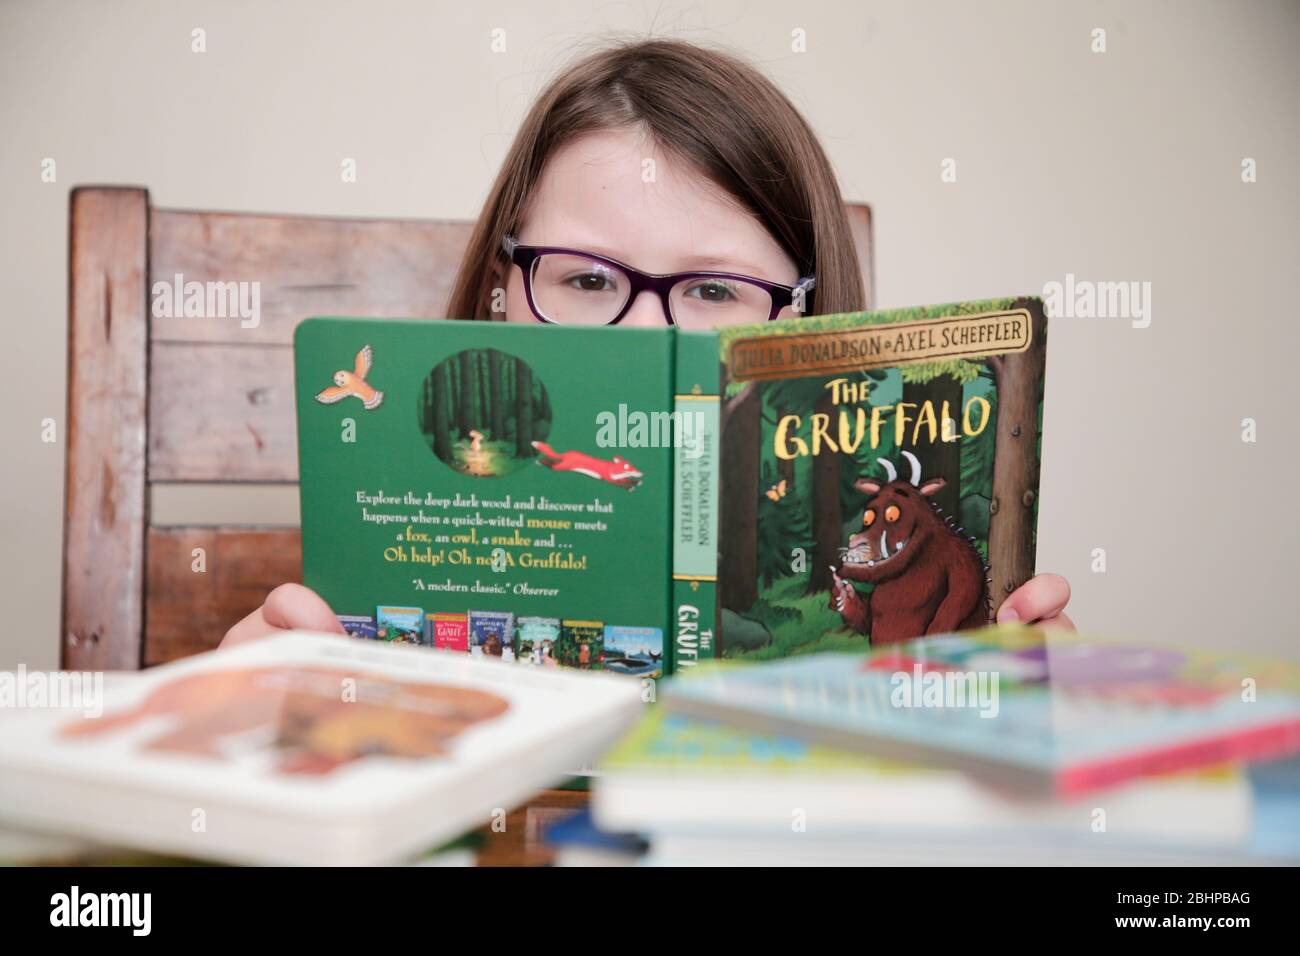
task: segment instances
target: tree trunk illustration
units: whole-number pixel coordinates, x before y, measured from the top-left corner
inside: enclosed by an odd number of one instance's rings
[[[448,373],[448,363],[440,363],[434,368],[430,383],[428,408],[431,419],[431,431],[433,435],[433,448],[438,457],[446,461],[452,461],[452,444],[450,434],[450,410],[447,400],[449,389],[447,381]]]
[[[950,375],[939,375],[924,384],[904,383],[902,401],[914,405],[908,410],[909,422],[902,447],[914,453],[920,462],[922,479],[938,475],[948,480],[945,487],[932,498],[943,510],[945,516],[958,517],[960,497],[960,440],[943,442],[944,426],[942,419],[943,403],[948,402],[951,416],[956,424],[956,434],[960,435],[963,390],[961,384]],[[925,432],[917,445],[911,445],[911,434],[916,416],[925,401],[930,401],[935,412],[938,428],[936,440],[933,444],[924,441]],[[906,462],[900,455],[896,465],[900,476],[906,478],[911,475]]]
[[[991,602],[994,614],[1008,595],[1033,575],[1036,542],[1032,533],[1036,490],[1040,471],[1038,417],[1042,391],[1046,344],[1046,321],[1041,302],[1027,299],[1013,302],[1011,309],[1025,308],[1031,316],[1031,344],[1026,352],[989,357],[988,362],[996,377],[998,394],[994,466],[988,547],[992,577]]]
[[[777,480],[786,482],[786,494],[792,494],[795,490],[795,458],[777,458]],[[778,422],[793,413],[790,408],[783,406],[777,410],[777,418]]]
[[[535,453],[531,445],[533,432],[532,411],[533,392],[530,368],[520,360],[515,360],[516,405],[516,457],[529,457]]]
[[[747,611],[757,599],[757,521],[760,480],[759,472],[762,393],[751,383],[732,399],[724,403],[721,414],[723,440],[720,465],[718,594],[721,606],[739,612]]]
[[[503,391],[503,378],[501,370],[501,353],[495,350],[488,350],[490,389],[490,426],[493,440],[500,441],[505,439],[505,397]]]
[[[842,520],[840,496],[840,478],[841,456],[823,447],[813,459],[811,485],[813,553],[811,557],[810,577],[806,594],[828,591],[832,583],[831,566],[838,567]],[[826,415],[833,422],[836,408],[832,401],[832,393],[828,390],[818,400],[814,408],[814,414]]]
[[[460,373],[460,387],[458,408],[460,437],[464,440],[468,435],[469,431],[477,426],[477,415],[475,409],[477,389],[473,353],[468,350],[461,352],[459,357]]]

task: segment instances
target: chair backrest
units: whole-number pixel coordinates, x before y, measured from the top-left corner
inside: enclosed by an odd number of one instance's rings
[[[242,526],[157,526],[149,520],[149,486],[155,483],[218,482],[296,483],[297,473],[292,357],[292,330],[303,317],[320,314],[409,317],[443,315],[471,226],[469,222],[338,219],[156,209],[144,189],[83,186],[71,192],[67,459],[62,643],[64,667],[80,669],[135,669],[211,648],[231,624],[258,606],[271,586],[301,579],[301,542],[297,528]],[[260,324],[245,329],[238,318],[185,318],[182,301],[155,317],[149,298],[154,284],[255,282],[260,284]],[[874,300],[870,208],[851,203],[849,212],[869,305]]]

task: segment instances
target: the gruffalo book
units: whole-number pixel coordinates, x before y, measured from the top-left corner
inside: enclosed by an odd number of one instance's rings
[[[1041,300],[1024,298],[808,318],[681,337],[680,355],[696,351],[696,369],[716,352],[721,360],[713,391],[720,395],[719,514],[713,657],[764,659],[817,650],[875,646],[987,624],[1005,596],[1034,574],[1046,326]],[[678,641],[692,644],[697,623],[683,614]]]
[[[831,648],[858,648],[984,625],[1005,595],[1033,574],[1046,320],[1038,299],[1005,300],[806,318],[708,332],[354,319],[312,319],[300,324],[295,341],[305,582],[323,595],[354,634],[462,650],[524,666],[562,666],[652,676],[717,656],[762,659]]]

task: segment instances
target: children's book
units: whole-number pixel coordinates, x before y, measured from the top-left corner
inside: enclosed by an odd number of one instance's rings
[[[375,636],[380,640],[394,643],[417,644],[424,644],[425,628],[425,613],[417,607],[378,606],[376,610],[376,629]]]
[[[596,825],[608,831],[732,840],[774,840],[769,859],[781,859],[781,842],[811,836],[834,840],[906,835],[917,840],[1050,841],[1054,843],[1170,844],[1245,848],[1251,829],[1251,792],[1244,773],[1226,766],[1131,781],[1106,793],[1104,828],[1099,831],[1095,800],[1035,798],[995,790],[958,771],[893,761],[778,734],[759,734],[724,723],[698,719],[654,708],[618,746],[600,760],[601,774],[593,786],[592,808]],[[793,807],[811,824],[807,831],[791,831]]]
[[[446,613],[435,613],[426,614],[425,644],[439,649],[453,651],[469,651],[469,635],[468,616],[464,613],[444,612]]]
[[[544,657],[559,664],[650,677],[716,657],[766,659],[833,648],[860,649],[987,623],[1004,596],[1034,573],[1046,319],[1039,299],[1023,298],[789,320],[708,332],[409,320],[315,318],[298,325],[295,341],[304,578],[341,615],[365,615],[386,604],[421,608],[425,614],[469,614],[472,651],[476,612],[562,622]],[[540,662],[533,638],[513,632],[517,658]]]
[[[516,658],[516,622],[541,619],[591,624],[583,642],[573,643],[577,633],[559,626],[526,655],[533,664],[559,661],[598,670],[604,626],[665,629],[670,599],[671,445],[659,443],[631,447],[616,422],[666,408],[672,397],[672,337],[657,331],[507,326],[503,323],[310,319],[298,325],[295,340],[304,578],[340,614],[373,614],[377,605],[408,605],[449,623],[465,618],[467,652],[499,660]],[[456,644],[457,623],[443,629]],[[536,641],[536,626],[523,639]]]
[[[1224,653],[1103,640],[1019,626],[1001,626],[963,634],[923,638],[857,655],[825,652],[751,669],[718,662],[662,689],[660,701],[669,711],[698,718],[722,720],[753,731],[789,734],[804,740],[894,759],[964,770],[1009,790],[1072,797],[1142,776],[1242,760],[1263,760],[1300,751],[1300,666]]]
[[[365,639],[377,639],[376,617],[368,615],[339,615],[338,619],[347,634],[353,637]]]
[[[387,864],[429,851],[556,782],[603,751],[634,723],[643,707],[639,685],[617,677],[507,666],[470,655],[297,632],[164,664],[102,694],[102,711],[19,710],[0,722],[0,820],[8,826],[201,859],[260,864]]]

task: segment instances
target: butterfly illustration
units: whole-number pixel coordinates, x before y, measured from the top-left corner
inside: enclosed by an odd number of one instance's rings
[[[365,379],[371,369],[373,354],[371,347],[367,344],[356,354],[354,370],[338,370],[333,377],[334,386],[325,389],[315,396],[317,401],[326,404],[336,403],[347,397],[355,397],[361,400],[365,409],[370,410],[378,407],[384,398],[383,392],[377,390],[368,384]]]
[[[765,494],[769,499],[775,502],[779,502],[787,493],[787,489],[788,483],[786,479],[782,479],[766,491]]]

